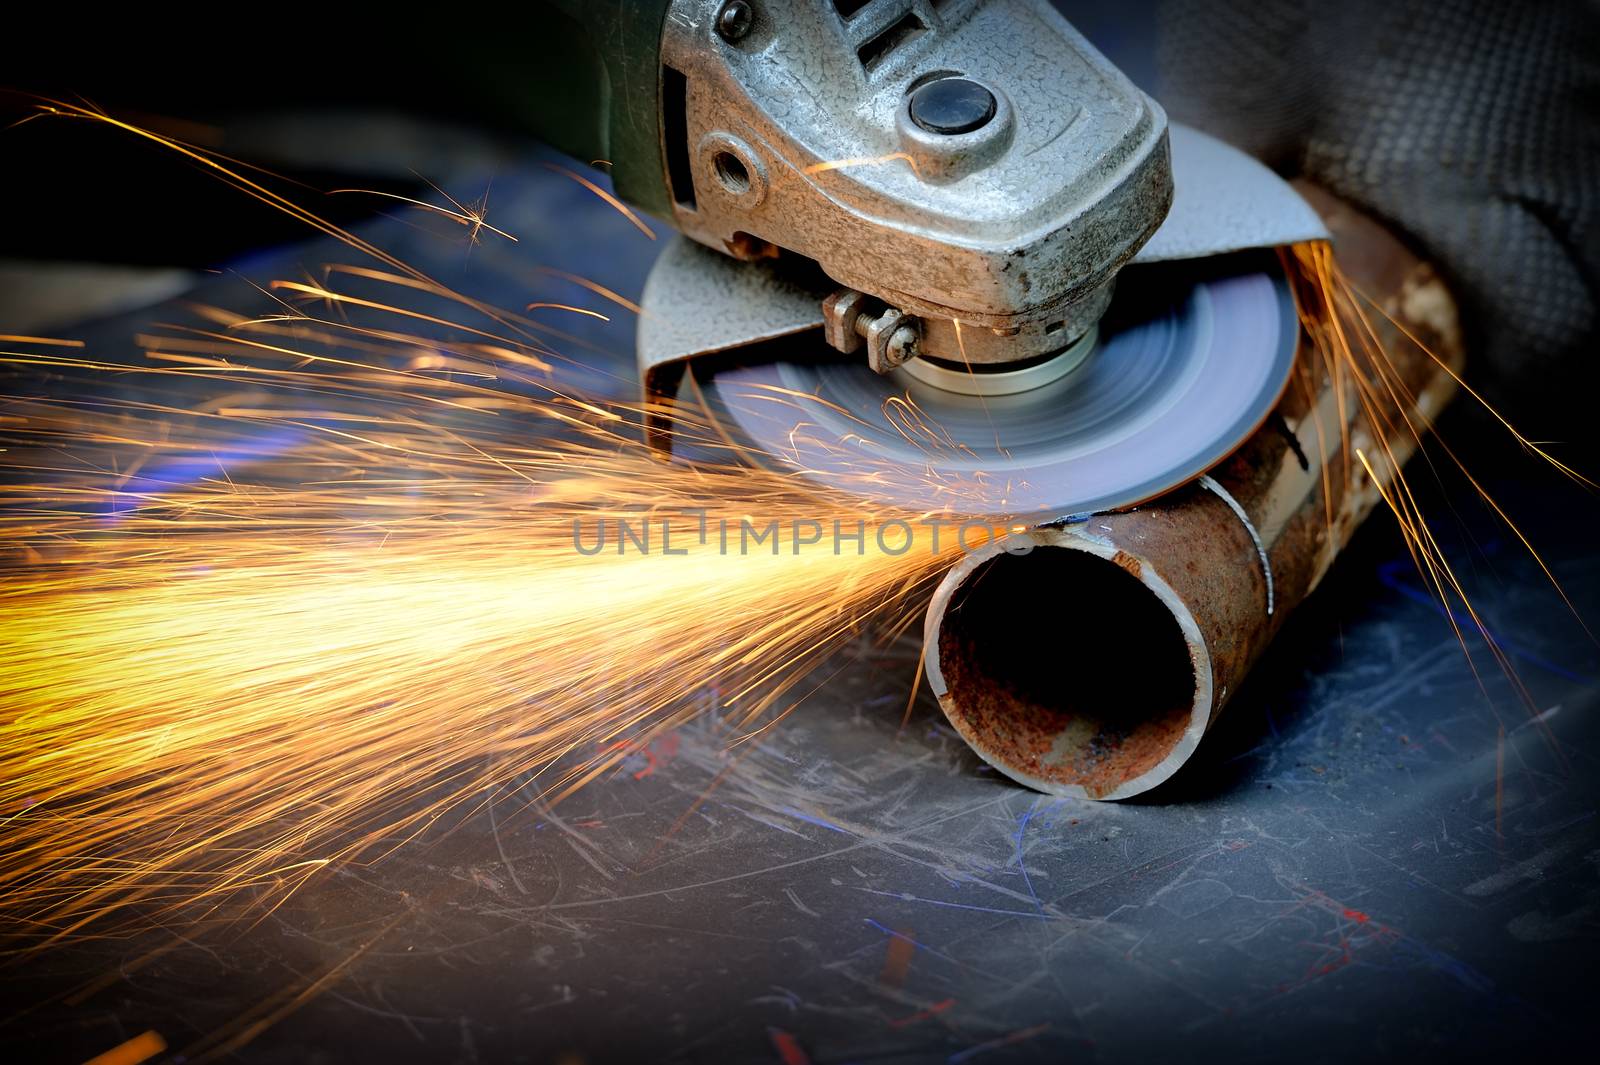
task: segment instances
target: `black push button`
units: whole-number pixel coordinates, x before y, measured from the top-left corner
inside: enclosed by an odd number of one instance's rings
[[[996,114],[996,102],[992,93],[981,85],[965,78],[939,78],[922,86],[913,93],[909,106],[910,116],[917,125],[928,132],[947,135],[967,133],[980,128],[989,122]]]

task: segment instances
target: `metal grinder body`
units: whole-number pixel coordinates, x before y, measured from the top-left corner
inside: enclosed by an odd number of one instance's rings
[[[1167,276],[1136,279],[1130,266],[1214,257],[1328,237],[1319,218],[1287,184],[1252,159],[1190,129],[1170,126],[1163,111],[1104,58],[1044,0],[795,0],[678,0],[596,4],[549,2],[541,54],[561,65],[559,113],[541,117],[540,134],[577,158],[608,160],[617,194],[683,234],[663,251],[644,293],[637,352],[656,445],[663,447],[685,367],[700,355],[761,365],[763,343],[816,330],[820,358],[765,364],[769,378],[715,388],[714,415],[760,454],[790,434],[735,397],[774,386],[863,409],[904,390],[940,423],[964,427],[973,399],[999,398],[1032,455],[1000,479],[1028,490],[972,497],[976,468],[941,470],[951,508],[1038,515],[1126,506],[1193,478],[1243,440],[1270,408],[1288,375],[1284,331],[1223,353],[1193,337],[1116,382],[1098,381],[1088,367],[1121,342],[1096,330],[1117,285],[1169,284]],[[798,463],[843,485],[858,457],[828,432]],[[944,505],[924,491],[925,476],[889,472],[887,498],[901,504]],[[811,372],[837,374],[836,352],[863,364],[837,397]],[[872,462],[916,466],[917,455],[881,457]],[[977,465],[1006,465],[1001,455],[978,455]],[[997,429],[1001,451],[1012,452],[1004,424]],[[792,421],[815,421],[802,404]]]

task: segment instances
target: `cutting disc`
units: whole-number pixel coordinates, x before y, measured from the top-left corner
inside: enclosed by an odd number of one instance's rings
[[[1270,413],[1290,377],[1299,332],[1292,297],[1275,256],[1248,255],[1126,269],[1091,354],[1064,376],[1018,394],[985,396],[946,391],[903,371],[874,375],[858,357],[834,357],[695,368],[696,380],[709,417],[735,445],[820,483],[878,503],[975,515],[1028,516],[1038,520],[1130,507],[1193,479],[1233,451]]]

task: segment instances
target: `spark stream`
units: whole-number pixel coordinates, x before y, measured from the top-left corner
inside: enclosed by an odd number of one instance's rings
[[[688,508],[667,516],[642,514],[637,519],[617,516],[609,520],[599,516],[589,523],[579,516],[572,521],[572,547],[579,555],[596,556],[610,550],[617,554],[680,556],[690,554],[689,544],[702,548],[714,545],[719,555],[762,553],[801,555],[807,548],[830,549],[833,555],[866,555],[871,544],[879,555],[900,557],[921,549],[934,558],[947,554],[955,545],[968,554],[986,548],[1000,538],[1026,527],[974,519],[956,520],[928,515],[913,518],[857,519],[853,524],[837,518],[830,522],[811,518],[771,519],[760,525],[747,515],[732,523],[728,518],[709,519],[705,508]],[[695,522],[685,525],[680,519],[693,517]],[[1023,544],[1015,550],[1025,554],[1029,548]]]
[[[250,315],[206,305],[136,338],[143,357],[102,357],[77,340],[7,335],[0,350],[0,954],[35,950],[69,938],[189,928],[269,913],[324,869],[374,862],[441,823],[516,795],[516,807],[557,802],[663,732],[716,708],[711,725],[730,747],[756,739],[804,701],[827,657],[874,635],[889,643],[914,626],[957,546],[896,556],[895,522],[919,519],[756,466],[689,410],[674,418],[673,435],[706,460],[664,465],[643,441],[649,409],[586,390],[548,325],[449,288],[376,246],[340,230],[221,160],[80,107],[51,104],[48,111],[109,124],[187,157],[239,189],[340,240],[365,262],[328,262],[313,278],[264,280]],[[705,515],[706,540],[673,534],[672,557],[580,557],[568,538],[575,513],[610,526],[668,512]],[[840,529],[838,553],[815,544],[801,556],[720,557],[721,532],[761,515],[782,530]],[[439,207],[476,235],[482,212]],[[582,307],[537,303],[546,312],[598,314]]]

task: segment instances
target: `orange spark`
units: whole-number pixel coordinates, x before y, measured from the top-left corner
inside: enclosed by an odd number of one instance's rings
[[[656,240],[656,234],[635,212],[620,200],[595,183],[569,168],[552,163],[545,163],[546,168],[567,177],[581,185],[616,210],[651,240]]]
[[[20,335],[10,335],[0,334],[0,342],[11,343],[21,343],[30,345],[55,346],[74,348],[82,348],[84,345],[83,341]]]
[[[915,159],[906,152],[899,151],[877,156],[864,156],[817,162],[806,166],[802,170],[802,174],[811,175],[847,168],[866,166],[881,165],[896,161],[903,161],[909,166],[914,174],[920,179],[920,174]]]
[[[1311,351],[1317,361],[1307,368],[1324,372],[1333,382],[1345,452],[1356,459],[1376,493],[1396,519],[1404,543],[1425,586],[1441,606],[1475,676],[1483,684],[1455,608],[1457,604],[1528,712],[1537,719],[1539,711],[1509,656],[1489,628],[1439,542],[1403,468],[1412,446],[1426,454],[1430,442],[1457,467],[1476,493],[1520,541],[1586,633],[1590,631],[1552,571],[1512,519],[1475,478],[1429,422],[1432,414],[1408,388],[1374,329],[1367,309],[1385,313],[1351,287],[1335,263],[1328,243],[1299,244],[1285,250],[1285,261],[1301,284],[1296,292],[1302,323],[1312,340]],[[1352,446],[1350,423],[1344,412],[1354,403],[1379,450],[1370,456],[1361,446]],[[1445,370],[1453,385],[1461,385],[1460,374],[1396,322],[1402,333]],[[1588,482],[1511,430],[1516,439],[1535,455],[1579,481]],[[1511,425],[1476,392],[1466,392],[1509,429]],[[1344,483],[1347,488],[1357,485],[1347,468]],[[1328,494],[1328,471],[1324,468],[1324,492]]]
[[[345,194],[362,194],[394,200],[439,214],[467,227],[469,231],[468,239],[472,243],[477,243],[481,232],[486,230],[516,243],[517,237],[486,222],[486,210],[480,208],[470,208],[460,203],[446,193],[440,192],[453,206],[447,208],[403,195],[376,190],[358,189],[330,189],[328,195]]]

